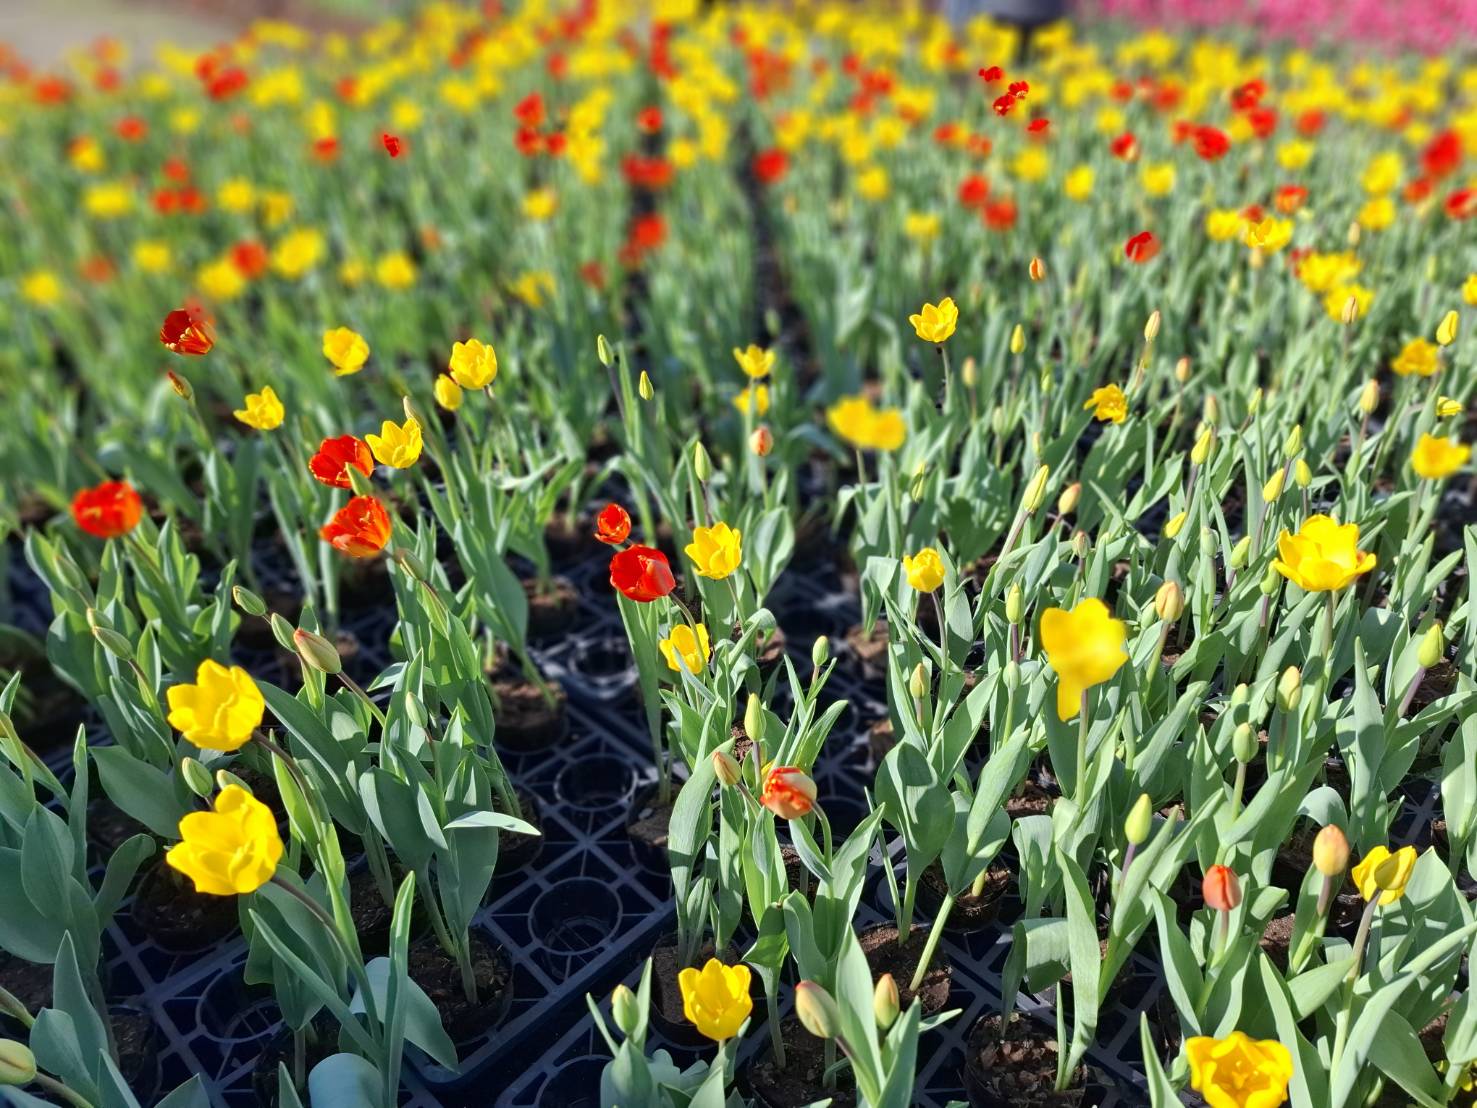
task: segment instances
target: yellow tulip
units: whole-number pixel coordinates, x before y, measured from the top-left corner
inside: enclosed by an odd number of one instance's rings
[[[720,521],[709,527],[694,528],[693,541],[685,547],[685,552],[691,560],[697,573],[711,579],[725,579],[737,569],[741,561],[741,532]]]
[[[931,547],[925,547],[915,555],[905,556],[902,561],[904,571],[910,586],[919,592],[932,593],[943,583],[945,575],[944,565],[938,551]]]
[[[1057,707],[1059,719],[1066,721],[1078,715],[1082,695],[1087,689],[1110,679],[1127,660],[1125,623],[1113,618],[1107,606],[1097,598],[1086,598],[1069,611],[1053,607],[1043,611],[1040,624],[1040,640],[1049,664],[1059,677]]]
[[[1390,366],[1397,375],[1406,376],[1414,375],[1428,377],[1436,373],[1441,366],[1436,345],[1423,338],[1415,338],[1406,343]]]
[[[701,970],[686,967],[680,971],[678,981],[683,999],[684,1016],[705,1036],[719,1042],[736,1035],[752,1010],[752,999],[749,992],[752,973],[746,965],[726,966],[715,958],[709,960]]]
[[[274,390],[269,386],[264,386],[260,392],[246,394],[243,409],[234,410],[233,415],[240,422],[259,431],[270,431],[280,426],[285,416],[284,407]]]
[[[906,423],[900,410],[891,408],[877,409],[866,396],[854,396],[841,399],[827,410],[827,421],[833,432],[855,448],[891,451],[900,448],[906,437]]]
[[[1121,388],[1114,383],[1095,390],[1083,406],[1085,410],[1092,410],[1096,419],[1101,422],[1123,423],[1126,418],[1128,410],[1127,398]]]
[[[1287,1088],[1294,1071],[1291,1051],[1275,1040],[1253,1040],[1238,1029],[1223,1039],[1200,1036],[1189,1038],[1184,1046],[1191,1073],[1191,1086],[1205,1098],[1208,1108],[1277,1108],[1287,1100]]]
[[[1277,572],[1307,591],[1328,591],[1342,589],[1358,577],[1372,570],[1376,564],[1375,553],[1358,550],[1359,529],[1357,524],[1339,525],[1335,519],[1319,514],[1306,520],[1296,536],[1283,529],[1278,539],[1278,558],[1272,563]]]
[[[740,411],[751,411],[758,417],[762,417],[768,412],[770,405],[769,390],[767,386],[761,383],[756,382],[748,386],[735,396],[733,404]]]
[[[166,861],[173,868],[191,878],[198,893],[223,896],[251,893],[270,880],[283,854],[283,846],[272,811],[239,785],[229,785],[215,797],[213,812],[196,811],[185,815],[178,825],[182,841],[167,852]]]
[[[414,465],[421,455],[423,444],[422,429],[418,421],[408,417],[403,426],[387,419],[383,422],[380,434],[367,434],[365,440],[377,461],[381,464],[400,469],[404,469]]]
[[[704,670],[711,652],[709,632],[704,624],[698,623],[695,628],[684,623],[673,627],[669,637],[659,641],[659,647],[669,669],[680,672],[684,669],[694,675],[700,675]]]
[[[919,312],[909,316],[909,322],[913,325],[917,337],[928,342],[943,343],[955,332],[958,319],[958,310],[952,298],[946,297],[937,304],[925,303]]]
[[[776,353],[772,350],[768,350],[752,344],[745,349],[733,348],[733,356],[746,375],[752,380],[759,380],[768,376],[772,370],[776,359]]]
[[[197,667],[196,683],[175,685],[167,690],[168,722],[190,742],[199,748],[229,752],[237,750],[249,740],[263,718],[265,701],[255,682],[244,668],[237,666],[228,667],[208,658]]]
[[[1411,877],[1418,858],[1416,849],[1410,845],[1393,852],[1381,845],[1368,851],[1352,871],[1352,877],[1362,896],[1369,902],[1378,896],[1379,905],[1386,906],[1395,903],[1404,895],[1406,886]]]
[[[348,327],[341,326],[324,332],[322,343],[322,352],[334,368],[335,376],[346,376],[358,372],[364,365],[370,352],[368,344],[362,336]]]
[[[455,383],[464,389],[479,390],[488,387],[495,381],[498,371],[497,355],[493,347],[474,338],[454,343],[448,366],[450,374]]]
[[[1435,408],[1435,415],[1439,418],[1450,418],[1461,415],[1464,409],[1461,402],[1446,396],[1439,396]]]
[[[396,251],[382,256],[377,262],[375,268],[375,278],[382,287],[394,291],[403,290],[413,285],[416,279],[417,271],[414,263],[409,256],[402,252]]]
[[[445,410],[454,412],[460,408],[463,398],[462,388],[449,375],[441,374],[437,378],[433,387],[433,395],[438,405]]]
[[[1444,316],[1436,331],[1437,343],[1442,346],[1450,346],[1455,340],[1459,331],[1460,318],[1459,313],[1454,310],[1450,310]]]
[[[1464,301],[1469,305],[1473,306],[1477,306],[1477,273],[1472,273],[1467,277],[1462,286],[1462,293]]]
[[[1412,469],[1421,477],[1428,480],[1438,480],[1448,477],[1463,467],[1471,457],[1471,448],[1452,438],[1439,438],[1423,432],[1412,452],[1410,462]]]

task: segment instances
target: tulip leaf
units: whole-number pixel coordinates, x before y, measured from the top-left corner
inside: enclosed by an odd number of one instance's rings
[[[379,1071],[371,1061],[357,1054],[339,1053],[330,1056],[315,1065],[308,1078],[309,1103],[315,1108],[394,1108],[384,1103],[380,1088],[381,1080]]]

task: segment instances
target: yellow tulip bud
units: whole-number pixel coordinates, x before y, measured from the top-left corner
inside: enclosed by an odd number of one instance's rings
[[[1293,712],[1296,708],[1300,697],[1301,683],[1301,673],[1297,666],[1288,666],[1283,672],[1279,679],[1277,689],[1277,697],[1278,707],[1285,712]]]
[[[834,1000],[825,989],[813,981],[803,980],[796,985],[794,992],[794,1005],[796,1016],[807,1031],[818,1039],[833,1039],[840,1031],[840,1016]]]
[[[1430,628],[1424,633],[1418,648],[1418,663],[1424,669],[1431,669],[1444,659],[1446,650],[1443,628],[1440,622],[1434,622]]]
[[[755,744],[761,744],[763,740],[767,718],[764,712],[762,703],[757,693],[750,693],[747,700],[744,718],[744,732]]]
[[[815,669],[819,669],[825,664],[829,657],[829,639],[825,636],[819,636],[813,644],[811,656],[812,664]]]
[[[978,369],[975,359],[971,356],[965,359],[960,370],[962,384],[967,389],[973,389],[977,383]]]
[[[1157,337],[1161,328],[1162,318],[1161,313],[1158,309],[1154,309],[1146,322],[1144,330],[1144,336],[1146,343],[1153,343]]]
[[[1208,394],[1204,401],[1202,411],[1202,419],[1204,423],[1215,426],[1219,423],[1219,411],[1218,402],[1213,394]]]
[[[1250,536],[1244,536],[1233,545],[1230,557],[1231,568],[1238,570],[1244,567],[1249,559],[1250,544],[1251,540]]]
[[[1007,594],[1005,607],[1008,622],[1013,625],[1021,623],[1024,613],[1024,600],[1023,591],[1019,583],[1013,583]]]
[[[1233,755],[1238,762],[1244,765],[1249,763],[1255,758],[1259,745],[1256,734],[1249,723],[1240,723],[1233,732],[1232,745]]]
[[[638,394],[643,401],[650,401],[654,395],[654,388],[650,378],[647,372],[644,369],[640,374],[638,381]]]
[[[443,374],[437,377],[433,387],[433,394],[436,402],[442,409],[453,412],[459,409],[463,401],[463,390],[450,376]]]
[[[706,483],[711,477],[712,473],[711,458],[700,440],[695,444],[693,452],[693,472],[698,481]]]
[[[916,700],[922,700],[928,692],[928,683],[926,670],[921,662],[914,667],[909,680],[909,693]]]
[[[1010,340],[1010,352],[1014,355],[1018,355],[1022,353],[1025,348],[1025,336],[1023,328],[1021,324],[1017,323],[1012,332]]]
[[[1074,556],[1080,560],[1085,559],[1090,549],[1090,539],[1086,532],[1079,529],[1072,535],[1071,544]]]
[[[1284,457],[1290,459],[1295,457],[1303,451],[1301,424],[1296,424],[1288,434],[1284,442],[1283,451]]]
[[[1048,465],[1042,464],[1038,468],[1031,479],[1024,493],[1021,503],[1021,510],[1029,514],[1037,511],[1043,502],[1050,470]]]
[[[623,983],[616,986],[611,995],[611,1010],[613,1019],[617,1027],[628,1037],[632,1035],[638,1027],[640,1019],[639,1005],[636,996],[630,988]],[[600,342],[604,342],[602,335]]]
[[[1203,465],[1207,462],[1214,447],[1216,436],[1214,426],[1204,425],[1191,451],[1191,463],[1197,466]]]
[[[1446,313],[1438,327],[1436,333],[1437,342],[1443,347],[1451,345],[1457,336],[1459,328],[1459,315],[1457,311],[1451,310]]]
[[[739,763],[731,754],[721,750],[713,752],[711,759],[716,777],[720,785],[724,787],[733,787],[741,781],[741,769]]]
[[[1350,326],[1359,319],[1360,307],[1358,296],[1351,294],[1345,302],[1341,311],[1341,322],[1346,326]]]
[[[1262,497],[1265,503],[1272,503],[1280,496],[1283,489],[1284,479],[1284,470],[1279,468],[1273,472],[1271,476],[1265,483],[1262,489]]]
[[[1260,408],[1263,397],[1263,390],[1259,387],[1252,392],[1248,402],[1248,414],[1252,416],[1256,415]]]
[[[1313,865],[1324,877],[1337,877],[1343,874],[1347,869],[1350,856],[1350,846],[1345,834],[1337,825],[1329,824],[1320,830],[1314,841],[1312,852]]]
[[[1346,236],[1347,245],[1351,248],[1356,248],[1359,244],[1361,237],[1361,227],[1358,221],[1354,220],[1349,226]]]
[[[1358,404],[1360,411],[1367,416],[1373,414],[1379,405],[1380,397],[1380,390],[1378,382],[1373,378],[1366,382],[1361,391]]]
[[[613,363],[613,357],[611,349],[606,338],[602,333],[597,336],[597,356],[602,365],[609,370]]]
[[[28,1046],[16,1040],[6,1039],[0,1041],[0,1086],[19,1087],[27,1085],[37,1078],[37,1065],[34,1055]]]
[[[1170,622],[1178,621],[1184,610],[1184,595],[1182,587],[1176,581],[1168,580],[1163,583],[1156,592],[1154,603],[1155,610],[1160,619]]]
[[[1065,516],[1074,512],[1079,502],[1081,493],[1081,482],[1074,482],[1066,487],[1059,496],[1057,504],[1057,511],[1059,515]]]
[[[1187,512],[1182,511],[1170,519],[1165,525],[1163,531],[1164,537],[1171,540],[1177,537],[1184,525],[1187,519]]]
[[[1153,811],[1151,797],[1146,793],[1142,793],[1131,809],[1124,825],[1125,839],[1136,846],[1140,845],[1148,839],[1152,826]]]
[[[1301,489],[1307,489],[1311,483],[1312,477],[1311,469],[1304,458],[1299,457],[1294,464],[1293,474],[1296,485]]]
[[[900,1011],[900,996],[896,983],[891,973],[884,973],[879,978],[874,989],[873,1007],[874,1017],[880,1030],[887,1031],[895,1021]]]
[[[1183,385],[1188,382],[1191,372],[1191,362],[1188,356],[1183,356],[1178,359],[1175,367],[1174,374],[1177,382]]]

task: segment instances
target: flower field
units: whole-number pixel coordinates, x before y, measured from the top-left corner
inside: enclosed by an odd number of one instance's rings
[[[1434,1108],[1477,1103],[1477,1013],[1467,979],[1477,940],[1477,483],[1469,446],[1477,426],[1477,76],[1441,17],[1411,15],[1409,42],[1449,44],[1444,54],[1298,45],[1227,26],[951,23],[910,5],[731,5],[682,0],[488,0],[339,32],[266,21],[213,50],[131,58],[105,40],[46,72],[0,47],[0,378],[7,407],[0,466],[0,1099],[23,1108],[323,1108],[871,1106]]]

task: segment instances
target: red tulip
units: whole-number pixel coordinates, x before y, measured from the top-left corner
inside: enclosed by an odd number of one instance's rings
[[[348,556],[356,558],[369,558],[379,553],[390,540],[392,529],[391,521],[382,503],[374,497],[365,495],[352,498],[320,531],[320,537]]]
[[[1124,132],[1113,139],[1110,143],[1110,151],[1113,156],[1122,160],[1131,161],[1137,158],[1139,150],[1138,142],[1135,135],[1131,132]]]
[[[385,133],[381,135],[381,141],[386,151],[392,159],[399,157],[402,152],[402,143],[400,138],[394,135]]]
[[[595,536],[600,542],[610,545],[620,545],[626,541],[631,531],[632,521],[627,511],[620,504],[610,503],[599,513],[596,521],[597,527]]]
[[[986,83],[997,83],[1003,80],[1005,75],[1002,68],[997,64],[978,70],[978,76],[983,79]]]
[[[777,149],[768,149],[757,154],[753,161],[753,173],[761,184],[774,184],[784,177],[788,169],[788,159],[784,151]]]
[[[324,485],[340,488],[351,488],[351,482],[347,469],[352,466],[368,477],[373,472],[373,458],[367,443],[352,435],[344,435],[336,438],[323,440],[319,450],[309,461],[308,466],[314,478]]]
[[[182,308],[173,310],[166,315],[160,330],[160,341],[170,351],[183,355],[204,355],[212,349],[214,341],[209,322],[199,309]]]
[[[634,545],[613,554],[610,569],[610,581],[613,587],[633,601],[647,603],[668,595],[675,587],[675,580],[665,554],[654,548],[641,545]]]
[[[817,793],[815,782],[797,766],[777,766],[771,768],[765,778],[760,798],[760,803],[782,819],[791,820],[801,818],[813,809]]]
[[[1131,236],[1125,245],[1125,254],[1132,263],[1139,264],[1144,264],[1156,256],[1159,250],[1159,242],[1152,232],[1144,231]]]
[[[95,537],[106,539],[119,537],[131,531],[141,519],[142,505],[139,495],[125,480],[105,481],[95,487],[79,490],[74,497],[71,506],[72,515],[79,528]]]
[[[1193,142],[1195,151],[1202,160],[1211,161],[1217,160],[1228,152],[1230,145],[1229,137],[1219,129],[1209,126],[1198,126],[1193,133]]]

